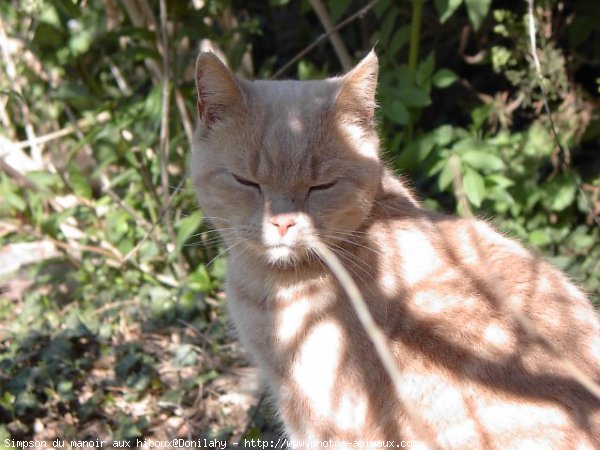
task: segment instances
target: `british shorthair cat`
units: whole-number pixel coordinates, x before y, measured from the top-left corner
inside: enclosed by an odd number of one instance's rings
[[[600,381],[600,324],[590,302],[561,272],[481,220],[442,215],[425,210],[400,180],[391,174],[379,157],[379,141],[374,119],[378,61],[373,51],[344,76],[318,81],[249,81],[236,78],[214,54],[203,53],[197,59],[198,124],[192,146],[191,173],[201,208],[210,217],[228,249],[227,303],[238,337],[260,370],[284,426],[287,446],[320,448],[325,445],[343,448],[432,445],[446,449],[600,449],[600,401],[569,374],[540,338],[522,326],[513,313],[517,308],[550,343],[591,379]],[[342,286],[310,245],[317,237],[336,254],[357,283],[379,328],[384,332],[401,374],[402,405]],[[406,407],[422,420],[420,430],[408,418]]]

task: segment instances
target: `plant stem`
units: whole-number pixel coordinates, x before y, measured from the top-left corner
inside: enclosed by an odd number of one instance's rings
[[[419,56],[420,33],[422,13],[422,8],[423,0],[413,0],[413,11],[412,15],[410,39],[409,54],[408,65],[411,70],[416,70]]]
[[[416,72],[419,58],[420,31],[422,19],[422,10],[423,0],[412,0],[413,7],[410,38],[408,64],[409,68],[413,73]],[[413,128],[413,122],[412,115],[410,115],[409,120],[406,127],[404,141],[408,143],[412,140]]]

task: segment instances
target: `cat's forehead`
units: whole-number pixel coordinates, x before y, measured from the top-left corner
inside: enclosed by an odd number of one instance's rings
[[[337,77],[323,80],[298,81],[294,80],[270,81],[261,80],[250,83],[251,99],[253,106],[283,113],[287,111],[298,113],[309,113],[317,111],[321,109],[331,107],[333,103],[340,86],[340,81]]]
[[[322,151],[316,152],[316,148],[322,150],[328,134],[327,119],[331,111],[339,86],[336,79],[319,81],[260,81],[252,83],[250,91],[250,105],[255,137],[258,144],[250,152],[248,161],[252,171],[257,178],[268,178],[273,179],[275,174],[288,182],[317,177],[319,165],[324,164]]]

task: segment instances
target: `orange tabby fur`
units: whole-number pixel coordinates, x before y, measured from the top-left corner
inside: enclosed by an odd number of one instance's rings
[[[463,449],[600,449],[600,402],[576,382],[512,316],[509,305],[516,305],[543,335],[593,379],[600,379],[600,324],[588,300],[564,275],[511,239],[502,236],[483,221],[439,215],[423,209],[399,180],[393,177],[378,158],[379,142],[373,121],[378,63],[373,51],[359,65],[343,77],[319,81],[248,81],[236,79],[213,54],[200,54],[197,63],[198,110],[200,119],[193,145],[191,172],[201,207],[211,218],[229,248],[227,290],[228,307],[239,337],[263,375],[290,439],[308,442],[338,440],[338,445],[351,447],[354,441],[412,440],[414,446],[419,437],[399,405],[393,387],[341,286],[310,248],[310,237],[317,236],[334,250],[356,280],[378,325],[384,330],[402,373],[402,395],[407,405],[424,421],[429,438],[442,448]]]

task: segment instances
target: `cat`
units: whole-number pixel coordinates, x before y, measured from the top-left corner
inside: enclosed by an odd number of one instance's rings
[[[238,337],[261,372],[283,424],[287,446],[353,448],[378,446],[461,449],[600,449],[600,401],[573,378],[542,342],[515,318],[514,310],[520,311],[542,336],[593,380],[600,380],[600,323],[589,301],[564,275],[518,243],[497,232],[486,221],[437,214],[424,209],[404,181],[394,176],[381,160],[375,117],[378,58],[373,51],[344,76],[318,81],[249,81],[236,78],[214,54],[203,53],[197,58],[196,75],[198,120],[190,160],[190,172],[201,208],[213,222],[228,249],[228,275],[225,286],[229,311]],[[378,326],[384,332],[401,374],[402,405],[344,290],[310,245],[316,237],[334,251],[356,281]],[[422,420],[421,427],[410,421],[406,407]]]

